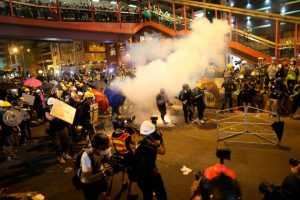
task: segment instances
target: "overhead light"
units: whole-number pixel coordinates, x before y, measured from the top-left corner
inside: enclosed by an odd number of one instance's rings
[[[247,16],[247,17],[248,22],[251,18],[250,16]]]
[[[300,10],[294,10],[296,11],[285,12],[284,15],[288,15],[290,14],[299,13],[300,11]]]
[[[282,6],[281,10],[281,14],[284,15],[286,11],[286,10],[285,6]]]
[[[113,4],[117,4],[117,2],[116,1],[112,1],[109,3]]]
[[[138,7],[137,6],[132,4],[130,4],[127,6],[134,8]]]
[[[270,0],[265,0],[265,4],[269,4],[270,2]]]
[[[234,7],[234,2],[231,2],[230,5],[232,7]]]
[[[249,1],[248,2],[246,6],[246,8],[249,8],[247,9],[251,8],[252,5],[251,5]]]
[[[266,10],[271,9],[271,6],[267,6],[259,9],[256,10],[258,11],[262,11]]]

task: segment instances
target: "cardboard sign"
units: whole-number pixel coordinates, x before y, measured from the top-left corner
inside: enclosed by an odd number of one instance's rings
[[[23,98],[24,96],[25,100],[29,105],[33,105],[35,100],[35,96],[30,95],[25,93],[23,93],[22,96]]]
[[[98,110],[99,112],[98,104],[96,103],[91,105],[90,106],[90,124],[94,124],[97,123],[98,119]]]
[[[71,124],[73,124],[74,118],[75,117],[76,109],[73,107],[57,99],[54,100],[53,106],[50,113],[53,116],[58,118]]]

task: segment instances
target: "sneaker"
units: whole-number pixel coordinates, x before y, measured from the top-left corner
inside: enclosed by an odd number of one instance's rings
[[[57,158],[59,163],[61,164],[65,164],[66,163],[63,157],[61,156]]]
[[[201,125],[202,124],[206,122],[204,120],[200,120]]]
[[[7,159],[7,161],[13,161],[14,159],[12,157],[8,156]]]

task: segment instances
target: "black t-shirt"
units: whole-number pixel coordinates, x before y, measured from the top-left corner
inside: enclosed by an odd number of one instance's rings
[[[281,186],[281,196],[284,198],[282,199],[293,200],[299,200],[300,198],[300,172],[296,173],[294,173],[287,176],[284,180]]]
[[[146,177],[150,177],[154,174],[156,166],[157,149],[155,146],[151,145],[144,139],[145,140],[140,141],[140,143],[135,153],[134,158],[134,169],[137,174],[138,179],[141,179]]]

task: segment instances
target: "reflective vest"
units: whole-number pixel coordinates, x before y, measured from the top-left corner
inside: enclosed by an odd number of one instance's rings
[[[125,154],[129,152],[129,151],[126,147],[126,142],[125,142],[128,137],[130,136],[128,132],[127,134],[126,132],[121,135],[122,136],[117,137],[113,137],[111,138],[117,152],[117,153],[121,154]]]

